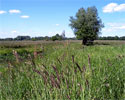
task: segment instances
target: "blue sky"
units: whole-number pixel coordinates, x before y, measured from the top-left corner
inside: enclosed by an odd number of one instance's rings
[[[19,35],[28,35],[32,37],[37,36],[52,36],[58,33],[61,34],[64,29],[67,37],[74,37],[73,31],[72,30],[69,26],[69,17],[71,16],[75,16],[75,15],[79,8],[83,7],[86,8],[92,6],[96,6],[98,10],[99,16],[102,20],[105,26],[106,27],[102,29],[102,33],[101,36],[125,36],[125,1],[123,0],[0,0],[0,38],[13,37],[15,37]]]

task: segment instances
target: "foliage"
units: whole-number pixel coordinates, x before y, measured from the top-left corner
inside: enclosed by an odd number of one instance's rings
[[[120,37],[116,36],[108,36],[106,37],[98,37],[98,40],[125,40],[125,36]]]
[[[17,40],[30,40],[30,36],[18,36],[14,39]]]
[[[125,40],[125,36],[120,37],[116,36],[108,36],[106,37],[98,37],[97,40]],[[34,41],[45,40],[52,40],[53,36],[51,37],[46,37],[48,36],[44,37],[33,37],[28,40],[30,40]],[[62,36],[62,40],[76,40],[76,38],[74,37],[71,38],[70,36],[70,38],[66,37],[65,36],[65,31],[63,31],[61,35]],[[6,38],[4,39],[0,39],[0,41],[17,41],[17,38]],[[26,40],[26,38],[22,38],[24,39],[21,39],[21,41]],[[79,37],[79,40],[82,40],[82,38],[80,39]],[[24,36],[23,35],[23,37],[24,37]],[[20,39],[19,40],[20,42]]]
[[[61,35],[57,34],[54,36],[52,36],[51,40],[54,41],[58,40],[62,40],[63,38]]]
[[[124,75],[125,61],[125,45],[99,45],[83,47],[80,43],[75,43],[65,42],[61,43],[57,42],[55,43],[45,44],[43,53],[39,55],[35,58],[31,55],[25,60],[18,63],[17,63],[15,59],[15,63],[9,62],[7,67],[0,67],[0,96],[1,100],[56,100],[123,100],[124,98],[124,91],[125,85],[124,83],[125,79]]]
[[[86,11],[84,8],[80,8],[76,14],[75,19],[74,17],[70,17],[70,21],[71,23],[69,24],[73,30],[75,34],[78,39],[82,39],[83,40],[83,44],[87,45],[85,44],[89,41],[92,41],[96,39],[99,34],[102,27],[104,27],[104,25],[103,25],[101,20],[98,15],[96,7],[88,7]]]

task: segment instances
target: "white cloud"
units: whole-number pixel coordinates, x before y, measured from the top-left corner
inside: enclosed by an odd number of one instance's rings
[[[125,4],[121,4],[114,8],[114,11],[118,12],[117,11],[119,12],[124,11],[125,11]]]
[[[107,5],[103,8],[103,12],[106,13],[114,12],[114,8],[118,6],[117,3],[111,3]]]
[[[115,30],[121,30],[125,29],[125,23],[108,23],[106,24],[110,26],[109,27]]]
[[[9,10],[9,13],[13,14],[14,13],[21,13],[21,11],[20,10],[12,9],[14,10]]]
[[[112,27],[114,28],[112,29],[123,30],[125,29],[125,25],[123,26]]]
[[[0,14],[3,14],[8,13],[6,11],[0,10]]]
[[[117,23],[107,23],[108,26],[113,27],[119,24]]]
[[[13,34],[18,33],[20,33],[18,31],[14,30],[10,32]]]
[[[112,33],[113,31],[113,29],[111,28],[103,28],[102,31],[102,33],[108,33],[106,32],[110,33],[108,32]]]
[[[122,12],[125,11],[125,4],[121,4],[119,5],[116,3],[111,3],[107,5],[103,8],[103,12],[106,13],[118,12]]]
[[[105,36],[117,36],[115,35],[120,36],[124,36],[125,27],[125,23],[108,23],[105,25],[106,27],[102,29],[102,35]]]
[[[120,27],[118,28],[120,29],[125,29],[125,25]]]
[[[59,26],[59,24],[56,24],[56,26]]]
[[[20,17],[22,18],[29,18],[31,16],[24,15],[22,16]]]

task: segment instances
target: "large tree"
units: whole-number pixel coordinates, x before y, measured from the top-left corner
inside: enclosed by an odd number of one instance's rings
[[[73,30],[74,32],[74,33],[78,39],[82,39],[82,41],[83,39],[82,44],[86,45],[88,41],[89,41],[93,42],[97,37],[99,34],[101,30],[101,28],[105,27],[104,26],[101,20],[98,15],[98,13],[96,7],[88,7],[87,9],[81,8],[80,8],[76,14],[76,16],[74,17],[70,17],[70,21],[71,23],[69,24]]]

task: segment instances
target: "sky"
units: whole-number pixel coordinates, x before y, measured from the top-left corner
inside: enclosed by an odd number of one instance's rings
[[[86,9],[88,7],[95,6],[98,10],[99,17],[101,18],[105,26],[102,30],[100,36],[125,36],[125,0],[0,0],[0,38],[4,38],[13,37],[13,38],[20,35],[22,36],[26,36],[27,35],[32,37],[43,36],[52,36],[56,34],[61,34],[65,29],[65,33],[67,37],[74,37],[74,34],[70,26],[69,27],[70,21],[69,22],[70,16],[75,16],[76,12],[82,7]]]

